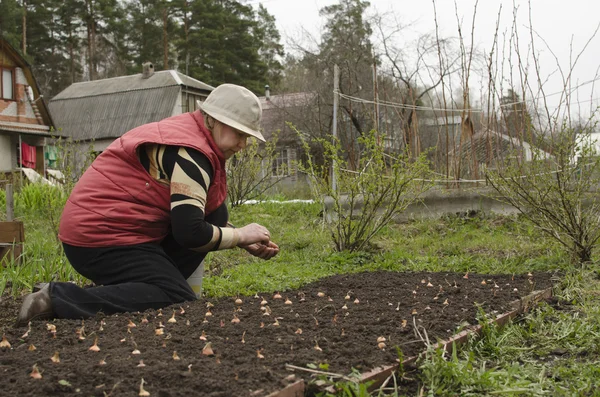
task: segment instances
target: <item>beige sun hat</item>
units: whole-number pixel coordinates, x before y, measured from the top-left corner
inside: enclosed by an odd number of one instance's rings
[[[219,121],[227,125],[256,138],[265,143],[265,139],[260,131],[260,125],[262,117],[262,109],[259,98],[249,90],[241,86],[232,84],[222,84],[215,88],[208,96],[205,101],[199,104],[200,108],[207,114]]]

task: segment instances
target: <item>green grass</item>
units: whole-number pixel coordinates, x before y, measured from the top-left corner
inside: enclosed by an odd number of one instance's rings
[[[427,390],[426,395],[439,396],[461,395],[466,396],[496,395],[527,396],[600,396],[600,313],[598,295],[600,284],[592,273],[585,273],[588,277],[557,289],[558,297],[565,300],[555,307],[542,305],[516,323],[512,323],[502,329],[487,327],[483,337],[472,341],[459,352],[455,351],[449,356],[445,356],[439,351],[430,351],[421,364],[419,375]],[[577,298],[570,297],[576,291]]]
[[[517,217],[483,216],[464,218],[453,216],[395,224],[386,227],[371,244],[368,252],[336,253],[317,204],[262,204],[237,207],[230,213],[233,224],[240,225],[255,222],[265,225],[281,248],[280,255],[267,262],[254,258],[242,250],[230,250],[210,254],[203,288],[207,296],[225,296],[291,289],[329,275],[382,269],[400,271],[449,271],[483,273],[520,273],[558,270],[565,275],[562,286],[555,288],[563,302],[559,307],[542,306],[520,320],[500,330],[488,326],[483,336],[450,355],[430,350],[416,372],[405,375],[418,379],[423,395],[434,396],[474,395],[547,396],[600,396],[600,284],[593,271],[571,271],[568,256],[559,245],[547,239],[529,224]],[[80,284],[87,283],[68,264],[56,237],[57,223],[64,196],[51,190],[30,187],[16,194],[16,215],[25,222],[26,235],[25,251],[20,264],[10,263],[0,270],[0,292],[18,295],[30,290],[35,283],[45,281],[74,281]],[[350,384],[345,388],[347,396],[369,395],[361,387]],[[401,389],[388,385],[387,392],[376,392],[371,395],[402,395]]]
[[[208,277],[204,283],[205,293],[216,296],[241,294],[252,294],[259,291],[271,291],[292,288],[329,275],[374,270],[417,271],[449,271],[483,273],[524,273],[536,271],[565,270],[569,267],[568,258],[557,245],[543,238],[531,227],[519,226],[519,219],[506,217],[480,217],[465,219],[450,217],[440,219],[416,221],[387,227],[374,241],[370,252],[351,253],[336,253],[332,251],[333,245],[328,231],[319,215],[320,209],[317,204],[264,204],[237,208],[230,214],[234,224],[244,224],[255,221],[270,228],[274,241],[280,245],[281,255],[268,262],[255,259],[240,251],[223,252],[212,256],[207,262],[209,269],[214,270],[219,277]]]

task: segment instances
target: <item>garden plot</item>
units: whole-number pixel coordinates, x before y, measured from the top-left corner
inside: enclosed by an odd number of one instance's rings
[[[58,320],[32,323],[30,327],[16,329],[6,325],[16,317],[18,303],[8,298],[3,300],[0,322],[4,336],[0,350],[0,395],[54,395],[249,396],[264,396],[282,390],[289,384],[310,378],[310,373],[300,370],[290,371],[286,364],[298,367],[327,364],[329,373],[349,374],[353,368],[362,372],[398,363],[397,345],[406,357],[417,355],[425,347],[414,331],[415,325],[432,340],[449,338],[460,328],[477,323],[479,308],[494,316],[511,310],[510,303],[535,291],[551,287],[551,274],[505,275],[488,276],[475,274],[374,272],[333,276],[292,291],[215,299],[206,299],[142,313],[101,316],[87,320]]]

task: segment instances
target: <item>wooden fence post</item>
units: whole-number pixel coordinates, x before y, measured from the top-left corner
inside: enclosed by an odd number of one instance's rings
[[[10,222],[13,221],[14,217],[14,202],[13,189],[12,184],[7,184],[5,188],[6,196],[6,221]]]

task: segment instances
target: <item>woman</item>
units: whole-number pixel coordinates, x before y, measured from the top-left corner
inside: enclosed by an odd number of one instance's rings
[[[279,252],[278,246],[270,240],[270,232],[264,227],[255,223],[239,228],[228,227],[228,212],[225,204],[226,192],[225,160],[245,148],[249,135],[265,142],[259,130],[262,113],[260,102],[254,94],[240,86],[225,84],[214,89],[198,111],[172,117],[135,128],[114,141],[92,164],[77,183],[67,202],[61,218],[59,233],[67,258],[76,271],[94,282],[97,286],[83,289],[72,283],[51,282],[39,291],[25,297],[16,324],[22,326],[35,319],[61,318],[74,319],[93,317],[98,311],[107,314],[155,309],[195,299],[195,294],[186,281],[210,251],[240,247],[260,258],[270,259]]]

